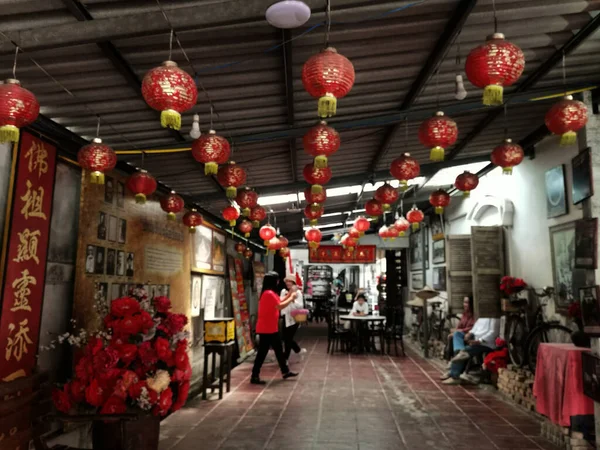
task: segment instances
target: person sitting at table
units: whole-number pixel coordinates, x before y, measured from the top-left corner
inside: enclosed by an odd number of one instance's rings
[[[364,294],[360,293],[356,296],[350,315],[357,316],[367,316],[369,313],[369,307]],[[347,330],[351,327],[350,321],[345,321],[344,325]]]
[[[470,295],[463,298],[463,313],[456,329],[453,330],[448,336],[447,344],[445,352],[445,357],[449,362],[455,355],[455,353],[465,348],[465,337],[471,330],[475,322],[475,319],[473,315],[473,296]]]

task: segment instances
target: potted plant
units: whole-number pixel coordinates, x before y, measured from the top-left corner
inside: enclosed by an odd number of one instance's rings
[[[502,302],[502,310],[506,312],[516,311],[516,308],[510,303],[518,298],[517,294],[524,290],[527,286],[523,279],[509,276],[503,276],[500,282],[500,290],[503,295]]]

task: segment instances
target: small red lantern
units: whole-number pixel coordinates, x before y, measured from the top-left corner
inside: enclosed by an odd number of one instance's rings
[[[276,235],[276,230],[269,224],[265,224],[267,225],[262,226],[259,231],[259,235],[264,242],[265,246],[269,247],[269,243]]]
[[[444,161],[445,153],[445,149],[451,146],[456,142],[458,135],[458,130],[456,122],[450,118],[445,116],[442,111],[437,111],[434,116],[424,121],[419,127],[418,136],[421,143],[425,146],[431,148],[430,153],[430,160],[435,162]]]
[[[346,246],[346,241],[349,237],[349,236],[348,232],[341,237],[339,242],[341,246],[345,248]]]
[[[435,213],[440,215],[444,213],[444,208],[448,206],[450,202],[450,196],[447,192],[442,189],[438,189],[430,194],[429,201],[431,205],[435,207]]]
[[[246,188],[238,191],[236,198],[236,202],[241,209],[242,207],[242,216],[248,217],[252,208],[258,205],[258,195],[255,191]]]
[[[183,210],[184,206],[184,201],[181,196],[177,195],[174,190],[169,195],[163,196],[160,200],[160,205],[163,211],[167,212],[167,220],[176,220],[176,214]]]
[[[152,69],[146,73],[142,82],[142,94],[147,104],[152,108],[161,112],[161,124],[163,128],[171,128],[177,130],[181,129],[181,113],[187,111],[195,105],[197,100],[197,88],[193,78],[186,72],[178,67],[176,63],[172,61],[164,61],[161,66]]]
[[[463,197],[470,197],[470,191],[474,190],[478,186],[479,180],[478,175],[465,171],[462,174],[458,175],[455,181],[454,186],[459,190],[463,192]]]
[[[287,247],[283,247],[279,249],[279,254],[285,261],[290,255],[290,249]]]
[[[387,240],[389,236],[388,235],[389,230],[387,226],[385,225],[384,225],[378,230],[378,234],[381,239],[385,241]]]
[[[311,188],[306,188],[304,192],[305,198],[306,203],[311,206],[312,209],[318,210],[322,208],[322,206],[325,202],[327,197],[324,187],[321,193],[315,194],[312,193]]]
[[[340,148],[340,137],[338,132],[333,128],[327,125],[326,121],[321,121],[319,124],[311,128],[303,137],[303,145],[306,152],[314,158],[314,166],[317,168],[326,168],[328,165],[328,157],[335,153]]]
[[[252,222],[254,228],[259,228],[261,222],[266,219],[267,215],[266,210],[260,205],[253,208],[252,208],[250,213],[249,218]]]
[[[310,206],[312,205],[307,205],[304,210],[304,214],[307,219],[309,219],[310,223],[311,226],[315,226],[317,224],[318,220],[322,215],[324,211],[322,205],[318,205],[321,207],[317,209]]]
[[[521,163],[524,158],[524,151],[520,145],[512,143],[512,139],[505,139],[504,143],[498,146],[492,151],[491,158],[492,163],[503,168],[503,173],[507,175],[511,175],[514,166],[516,166]]]
[[[351,62],[345,57],[337,53],[336,48],[328,47],[319,53],[309,58],[304,65],[302,71],[302,82],[305,89],[312,97],[319,98],[318,107],[318,111],[319,117],[330,117],[336,114],[337,99],[342,98],[347,95],[353,86],[355,78],[354,68]]]
[[[77,156],[78,162],[83,169],[91,172],[90,177],[90,182],[97,184],[104,184],[104,173],[111,170],[115,167],[117,160],[116,154],[112,148],[107,145],[103,144],[101,138],[94,138],[92,142],[80,149]]]
[[[370,199],[372,200],[367,201],[365,205],[366,212],[371,218],[376,219],[384,213],[383,205],[378,201],[374,199]]]
[[[347,236],[344,242],[345,247],[350,250],[353,251],[354,249],[358,244],[357,240],[349,235],[345,235]]]
[[[353,226],[348,232],[348,236],[354,239],[359,239],[361,236],[360,232],[355,228]]]
[[[399,195],[397,190],[389,184],[386,183],[377,189],[375,193],[374,198],[382,204],[384,211],[389,211],[391,208],[391,204],[395,203],[398,199]]]
[[[245,244],[239,242],[235,244],[235,249],[237,253],[241,255],[245,252],[246,248]]]
[[[202,216],[198,213],[196,209],[192,209],[192,210],[188,212],[184,215],[182,220],[184,224],[189,228],[190,233],[196,233],[196,227],[201,226],[203,222]]]
[[[252,223],[248,220],[243,219],[238,226],[238,228],[244,235],[247,239],[249,237],[252,231],[253,227]]]
[[[228,221],[231,227],[235,226],[236,222],[240,215],[239,210],[232,205],[231,205],[227,207],[222,211],[222,215],[225,220]]]
[[[270,239],[268,244],[267,245],[267,249],[273,253],[282,248],[282,245],[278,237],[272,237],[274,238]]]
[[[148,196],[154,193],[157,187],[157,182],[146,170],[142,170],[131,175],[127,181],[126,185],[129,190],[135,194],[136,203],[141,204],[145,204]]]
[[[218,172],[218,164],[225,164],[229,159],[231,151],[229,142],[224,138],[216,134],[215,130],[210,130],[208,134],[201,136],[192,142],[192,155],[196,160],[204,165],[205,175],[216,175]]]
[[[587,107],[583,102],[574,100],[572,96],[568,95],[552,106],[545,116],[545,123],[548,129],[554,134],[561,135],[560,145],[574,145],[577,141],[577,136],[576,132],[585,126],[588,120]]]
[[[253,255],[253,251],[249,248],[247,248],[244,252],[244,257],[248,260],[250,260],[251,259]]]
[[[501,33],[495,33],[487,38],[486,43],[471,50],[467,58],[465,68],[466,74],[470,82],[478,88],[484,88],[483,105],[503,105],[503,87],[508,87],[515,83],[523,72],[525,65],[525,58],[521,48],[505,40],[505,36]]]
[[[318,194],[322,193],[323,189],[323,185],[327,184],[330,180],[332,176],[331,168],[316,168],[311,164],[307,164],[303,170],[303,175],[307,183],[311,184],[311,192],[314,194]]]
[[[411,210],[407,213],[406,218],[411,224],[412,228],[413,231],[418,230],[420,225],[419,224],[423,221],[424,217],[424,213],[420,210],[414,205]]]
[[[410,222],[406,219],[403,217],[399,217],[394,224],[394,227],[398,230],[399,234],[399,236],[405,236],[405,232],[407,231],[410,226]]]
[[[399,231],[395,226],[394,224],[393,224],[388,227],[388,231],[387,236],[389,239],[393,241],[394,240],[399,236]]]
[[[418,177],[420,173],[420,165],[415,159],[411,157],[409,153],[405,153],[405,154],[394,160],[391,164],[390,172],[392,176],[400,181],[400,185],[404,190],[408,184],[408,180]]]
[[[0,84],[0,143],[5,142],[18,142],[20,133],[19,129],[31,124],[36,120],[39,114],[39,104],[33,93],[26,89],[20,86],[20,82],[15,79],[6,79],[3,84]]]
[[[369,220],[364,217],[361,216],[356,219],[354,223],[354,228],[358,230],[361,236],[365,234],[364,233],[370,229],[371,224],[370,224]]]
[[[233,161],[232,161],[227,165],[223,166],[218,170],[217,179],[221,186],[226,187],[226,196],[231,199],[235,199],[237,195],[237,188],[245,184],[246,182],[246,173],[244,169]]]
[[[318,248],[320,242],[321,242],[322,238],[322,234],[320,230],[318,228],[312,227],[305,232],[305,237],[309,244],[310,249],[311,248]]]
[[[285,237],[281,235],[279,236],[279,240],[280,242],[282,247],[288,247],[289,243],[288,239]]]

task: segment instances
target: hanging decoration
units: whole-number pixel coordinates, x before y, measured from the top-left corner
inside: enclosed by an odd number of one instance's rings
[[[410,222],[406,219],[404,217],[400,217],[395,221],[394,226],[398,231],[399,232],[398,236],[405,236],[405,232],[410,228]]]
[[[267,250],[274,254],[275,253],[280,249],[282,248],[281,242],[277,236],[274,237],[270,239],[268,244],[266,244],[267,248]]]
[[[397,190],[388,183],[385,183],[377,189],[374,196],[375,200],[379,201],[382,205],[384,211],[388,211],[391,210],[391,204],[395,203],[398,199],[399,195]]]
[[[259,228],[260,226],[260,222],[264,221],[266,219],[267,215],[266,210],[261,206],[259,205],[252,208],[250,213],[249,218],[252,222],[254,228]]]
[[[198,92],[193,78],[185,71],[179,68],[176,62],[170,61],[164,61],[161,66],[152,69],[146,73],[142,82],[142,94],[147,104],[152,108],[161,112],[161,124],[163,128],[171,128],[177,130],[181,129],[181,113],[190,109],[196,104]]]
[[[3,84],[0,84],[0,143],[9,142],[18,142],[20,134],[20,129],[33,123],[38,118],[40,106],[34,94],[21,86],[19,80],[13,79],[6,79]]]
[[[240,215],[240,213],[238,209],[232,205],[231,205],[227,207],[222,211],[222,215],[225,220],[228,221],[230,226],[233,227],[236,225],[236,222]]]
[[[420,226],[420,223],[423,221],[424,217],[424,213],[414,205],[413,206],[410,211],[406,214],[406,218],[411,224],[413,232],[414,231],[418,230]]]
[[[408,185],[408,181],[419,176],[420,172],[420,166],[416,159],[412,158],[409,153],[406,153],[393,161],[391,164],[390,172],[393,177],[399,180],[401,189],[405,190]]]
[[[322,205],[318,205],[321,207],[317,209],[310,206],[312,205],[307,205],[304,210],[304,214],[306,218],[310,221],[310,225],[313,226],[317,225],[318,221],[318,220],[322,215],[324,211]]]
[[[219,183],[222,186],[226,188],[226,196],[230,199],[235,199],[237,195],[237,188],[245,184],[246,182],[246,173],[244,169],[233,161],[231,161],[226,165],[218,169],[217,179]]]
[[[253,227],[252,223],[248,220],[244,219],[239,223],[238,228],[244,235],[246,238],[250,237]]]
[[[388,227],[387,237],[391,240],[394,241],[399,235],[399,231],[395,226],[394,224],[393,224]]]
[[[281,235],[279,237],[280,242],[282,247],[287,247],[289,246],[289,242],[287,238]]]
[[[131,192],[135,194],[136,203],[141,204],[145,204],[148,196],[154,193],[157,187],[157,181],[145,170],[141,170],[133,174],[128,179],[126,185]]]
[[[328,167],[328,157],[335,153],[340,148],[340,135],[335,129],[327,125],[326,121],[321,121],[319,124],[311,128],[303,137],[303,145],[306,152],[314,158],[314,166],[317,168],[324,168]]]
[[[237,204],[242,210],[242,215],[247,218],[250,215],[251,209],[258,205],[258,194],[251,189],[245,188],[238,191],[237,195],[235,199]]]
[[[448,206],[450,202],[450,195],[446,191],[442,189],[438,189],[430,194],[429,201],[432,206],[434,206],[436,214],[443,214],[444,208]]]
[[[245,259],[249,260],[251,259],[253,255],[253,251],[249,248],[248,248],[244,251],[244,255]]]
[[[430,160],[436,162],[444,161],[445,153],[445,149],[451,146],[456,142],[458,135],[458,130],[456,122],[450,118],[444,115],[443,111],[437,111],[434,116],[424,121],[420,126],[418,132],[419,141],[425,146],[430,148]]]
[[[322,193],[324,189],[323,186],[329,182],[332,176],[331,168],[316,168],[311,164],[307,164],[303,170],[303,175],[307,183],[311,184],[311,192],[314,194],[318,194]]]
[[[366,212],[372,219],[377,220],[384,212],[383,205],[378,201],[374,199],[370,199],[372,200],[367,201],[365,205],[365,208]]]
[[[284,247],[282,247],[279,251],[279,255],[285,260],[283,261],[287,261],[287,259],[290,255],[290,249],[286,246]]]
[[[105,144],[104,145],[99,137],[93,139],[91,143],[81,148],[78,153],[77,158],[79,165],[85,170],[90,171],[90,182],[94,184],[104,184],[105,173],[112,170],[116,166],[117,158],[116,154],[112,148]]]
[[[491,162],[495,165],[503,168],[503,173],[507,175],[511,175],[514,167],[521,163],[524,158],[524,151],[520,145],[513,143],[511,139],[505,139],[503,143],[495,148],[494,149],[491,154]]]
[[[385,241],[389,238],[388,233],[389,229],[388,228],[386,225],[384,225],[378,230],[378,234],[380,238],[384,241]]]
[[[358,244],[358,240],[352,237],[348,234],[344,242],[344,244],[347,249],[351,251],[354,251],[355,248]]]
[[[560,145],[574,145],[577,141],[577,136],[576,132],[585,126],[588,120],[587,107],[583,102],[575,100],[571,95],[567,95],[557,103],[552,106],[545,116],[545,123],[550,132],[557,135],[561,135]]]
[[[188,212],[184,215],[182,220],[184,224],[188,227],[190,233],[196,233],[196,227],[201,226],[203,222],[202,215],[198,213],[196,209],[192,209],[192,210]]]
[[[470,191],[474,190],[479,184],[479,179],[477,175],[472,173],[468,171],[464,171],[462,174],[458,175],[455,181],[454,186],[459,190],[463,192],[463,197],[470,197]]]
[[[352,63],[345,57],[337,52],[335,48],[331,47],[327,47],[319,53],[309,58],[304,65],[302,71],[302,82],[305,89],[312,97],[319,98],[318,105],[318,115],[322,118],[331,117],[336,114],[337,100],[342,98],[348,94],[352,88],[355,80],[355,72]]]
[[[218,166],[226,163],[229,159],[231,153],[231,149],[228,140],[216,134],[215,130],[211,129],[207,135],[203,135],[196,139],[192,143],[192,155],[196,160],[204,165],[205,176],[216,175],[218,172]]]
[[[346,248],[346,242],[349,237],[349,236],[348,232],[341,237],[339,242],[342,247],[345,248]]]
[[[371,225],[369,220],[363,216],[359,216],[354,222],[354,227],[360,234],[360,236],[363,236],[365,232],[369,230]]]
[[[305,233],[305,237],[308,242],[309,247],[313,249],[314,249],[318,248],[320,243],[322,239],[322,235],[321,231],[317,228],[313,227],[308,229]]]
[[[361,234],[356,228],[352,227],[348,232],[348,236],[354,239],[358,239],[357,240],[361,237]]]
[[[167,219],[172,221],[176,220],[176,214],[183,210],[184,206],[184,201],[182,197],[175,193],[175,191],[171,191],[171,193],[165,196],[160,199],[160,205],[163,211],[167,212]]]
[[[326,189],[323,188],[321,192],[313,195],[311,188],[306,188],[304,192],[305,200],[308,205],[312,208],[318,210],[322,208],[327,198]]]
[[[267,225],[262,226],[259,231],[259,235],[264,242],[264,244],[267,248],[269,246],[269,242],[276,236],[276,229],[269,224],[265,224]]]
[[[239,242],[235,244],[235,249],[237,253],[241,255],[244,254],[244,253],[246,249],[246,245],[240,242]]]

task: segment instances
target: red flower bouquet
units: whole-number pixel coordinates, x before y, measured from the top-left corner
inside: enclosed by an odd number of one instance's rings
[[[500,291],[503,293],[505,297],[509,297],[518,293],[525,289],[527,286],[523,279],[508,276],[504,276],[501,280],[500,285]]]
[[[84,331],[75,336],[68,333],[59,337],[58,342],[66,341],[83,348],[76,356],[73,378],[61,388],[53,390],[52,399],[57,410],[66,413],[77,407],[102,414],[119,414],[135,408],[150,412],[157,416],[163,416],[182,407],[187,399],[192,371],[187,350],[188,346],[187,333],[183,330],[188,321],[186,315],[170,313],[171,303],[167,297],[158,297],[150,304],[143,289],[137,287],[130,296],[117,299],[111,303],[110,310],[103,319],[104,329],[89,339]]]

